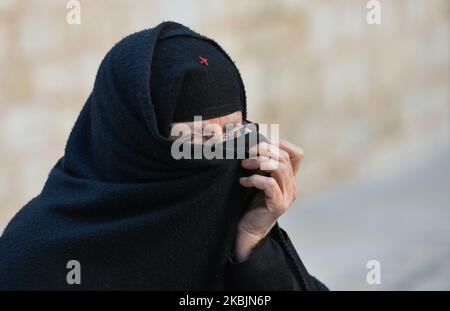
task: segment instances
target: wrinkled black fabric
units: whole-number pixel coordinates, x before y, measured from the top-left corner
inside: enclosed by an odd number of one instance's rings
[[[275,232],[280,231],[287,235],[277,224],[263,240],[262,239],[252,251],[248,259],[240,263],[234,261],[231,257],[226,267],[225,280],[227,289],[231,290],[248,291],[267,291],[271,290],[280,291],[298,291],[305,290],[305,286],[301,286],[295,272],[294,268],[290,265],[287,257],[279,243],[275,237]],[[327,291],[328,289],[324,284],[308,273],[305,268],[302,274],[302,278],[308,283],[308,290]]]
[[[241,168],[239,160],[174,159],[170,153],[171,141],[159,131],[159,124],[166,124],[171,116],[166,114],[156,115],[155,111],[165,111],[154,106],[150,90],[152,58],[157,41],[177,36],[201,39],[220,49],[229,60],[227,54],[213,41],[194,32],[185,26],[172,22],[164,22],[153,28],[130,35],[119,42],[106,54],[99,67],[94,86],[69,136],[64,155],[52,169],[41,193],[22,208],[9,224],[0,239],[0,289],[15,290],[108,289],[177,290],[224,289],[223,271],[233,245],[237,223],[248,204],[244,188],[239,185],[238,178],[247,173]],[[69,270],[66,266],[70,260],[77,260],[81,265],[81,285],[69,285],[65,279]],[[243,84],[239,75],[240,93],[243,117],[246,118],[246,102]]]

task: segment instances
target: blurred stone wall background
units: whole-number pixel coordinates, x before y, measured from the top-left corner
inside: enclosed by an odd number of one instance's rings
[[[366,21],[367,8],[364,0],[205,1],[185,0],[157,1],[133,0],[113,0],[81,1],[81,25],[69,25],[66,21],[66,0],[0,0],[0,232],[11,218],[26,202],[39,193],[52,166],[63,154],[65,142],[80,110],[91,90],[97,68],[106,52],[125,35],[157,24],[164,20],[178,21],[218,41],[230,54],[240,69],[247,91],[250,119],[265,123],[279,123],[282,136],[302,146],[306,156],[299,180],[300,189],[306,198],[320,195],[323,191],[354,179],[368,181],[400,171],[410,163],[418,163],[449,143],[450,36],[449,31],[450,2],[446,0],[382,0],[381,25],[369,25]]]

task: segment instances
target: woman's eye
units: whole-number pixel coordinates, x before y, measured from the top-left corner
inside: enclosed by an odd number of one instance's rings
[[[203,135],[203,141],[206,142],[214,138],[216,136],[212,135]]]

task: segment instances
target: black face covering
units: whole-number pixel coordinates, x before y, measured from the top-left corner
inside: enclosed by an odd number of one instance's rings
[[[242,81],[236,68],[225,52],[213,41],[177,23],[165,22],[154,28],[130,35],[115,45],[107,54],[99,67],[94,88],[80,114],[67,142],[64,155],[53,168],[41,193],[24,207],[9,224],[0,240],[0,289],[223,289],[223,268],[233,246],[237,223],[248,204],[247,190],[239,185],[238,178],[245,173],[238,160],[174,159],[171,155],[171,142],[165,133],[176,108],[178,96],[173,91],[171,100],[155,102],[150,90],[156,90],[153,86],[152,60],[157,43],[177,37],[185,41],[194,39],[215,49],[206,68],[197,57],[191,65],[201,66],[199,70],[211,70],[218,59],[235,79],[226,83],[225,88],[231,90],[230,98],[238,101],[244,118],[246,117],[245,94]],[[81,284],[69,285],[66,279],[68,272],[67,265],[73,259],[81,264]],[[218,105],[225,103],[235,108],[237,103],[228,101],[224,98]],[[181,107],[178,116],[184,116]]]

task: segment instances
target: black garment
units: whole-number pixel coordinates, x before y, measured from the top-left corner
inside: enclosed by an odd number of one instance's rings
[[[297,291],[306,289],[299,283],[294,272],[295,270],[289,263],[277,239],[275,232],[280,230],[287,238],[288,243],[292,244],[285,231],[276,225],[272,230],[252,251],[248,259],[241,263],[235,262],[231,257],[226,267],[226,286],[228,290],[274,290]],[[308,285],[309,290],[325,291],[329,289],[326,286],[303,269],[302,277]]]
[[[175,36],[157,42],[153,56],[152,65],[151,85],[152,99],[154,103],[158,120],[165,116],[171,116],[171,122],[185,122],[194,121],[194,116],[202,116],[203,120],[223,116],[242,109],[242,88],[240,82],[240,77],[236,67],[230,59],[218,48],[204,40],[196,38],[180,36]],[[159,123],[159,128],[162,134],[168,136],[168,121]],[[167,94],[174,94],[169,98]]]
[[[0,239],[0,290],[60,290],[65,289],[102,290],[106,289],[175,290],[224,289],[224,269],[234,244],[236,227],[251,198],[248,194],[253,192],[240,186],[238,178],[249,173],[240,167],[240,160],[175,159],[171,153],[172,141],[158,130],[170,122],[175,107],[160,107],[155,105],[176,105],[177,99],[154,103],[151,96],[152,57],[158,41],[179,36],[204,40],[221,51],[229,59],[228,66],[235,65],[217,43],[194,32],[185,26],[172,22],[164,22],[154,28],[139,32],[124,38],[109,51],[100,65],[93,89],[72,130],[63,156],[52,169],[41,193],[22,208],[8,225]],[[302,288],[308,289],[308,280],[304,280],[301,263],[280,230],[276,234]],[[71,285],[66,281],[68,261],[77,260],[81,266],[81,285]],[[246,103],[244,87],[239,75],[240,95],[243,117],[246,118]],[[167,90],[167,99],[175,95]],[[179,70],[173,69],[173,75],[180,75]]]

